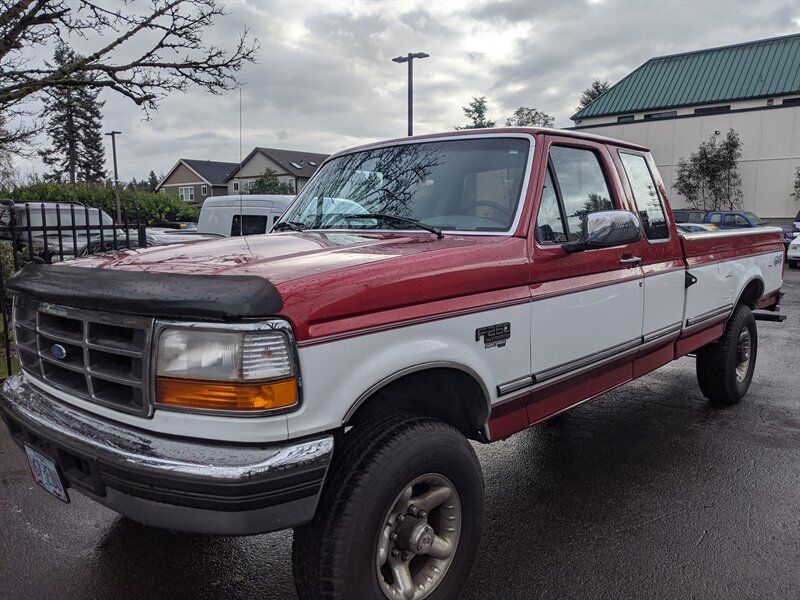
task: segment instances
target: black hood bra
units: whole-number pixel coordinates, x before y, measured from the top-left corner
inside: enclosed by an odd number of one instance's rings
[[[283,307],[281,295],[271,282],[259,276],[175,274],[140,272],[29,263],[6,283],[8,293],[18,294],[40,301],[81,308],[163,318],[192,318],[217,321],[224,321],[273,316]]]

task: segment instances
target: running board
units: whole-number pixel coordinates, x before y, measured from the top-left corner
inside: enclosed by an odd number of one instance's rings
[[[776,312],[766,311],[754,311],[753,313],[755,320],[759,321],[778,322],[783,322],[787,319],[787,315]]]

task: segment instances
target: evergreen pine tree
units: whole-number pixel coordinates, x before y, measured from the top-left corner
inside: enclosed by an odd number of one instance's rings
[[[79,177],[82,181],[95,183],[104,181],[106,176],[105,161],[105,149],[103,144],[102,125],[102,114],[101,110],[105,102],[98,99],[100,91],[87,88],[81,88],[78,97],[79,117],[81,126],[79,130],[79,139],[82,151],[79,157]]]
[[[147,183],[148,187],[148,191],[155,193],[159,182],[158,178],[152,169],[149,173]]]
[[[101,127],[103,102],[98,100],[99,91],[81,87],[54,87],[44,102],[44,113],[47,117],[45,129],[51,141],[51,146],[39,152],[50,171],[43,177],[50,181],[66,181],[73,184],[77,181],[100,182],[106,177],[104,148]],[[66,65],[80,58],[77,54],[62,43],[55,49],[54,60],[57,65]]]

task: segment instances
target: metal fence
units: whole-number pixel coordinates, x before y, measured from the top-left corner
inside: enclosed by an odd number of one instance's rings
[[[120,223],[101,210],[76,203],[28,202],[19,204],[9,200],[0,200],[0,308],[5,368],[8,375],[12,374],[14,367],[12,339],[13,335],[11,301],[7,296],[5,288],[6,280],[28,263],[51,264],[100,253],[148,246],[145,226],[138,211],[130,215],[123,210]]]

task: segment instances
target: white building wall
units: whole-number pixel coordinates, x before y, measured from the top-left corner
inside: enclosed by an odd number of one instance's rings
[[[638,120],[622,124],[612,124],[595,127],[585,125],[590,121],[585,120],[578,130],[637,143],[650,148],[668,191],[673,208],[685,208],[686,202],[673,188],[675,170],[679,160],[697,150],[699,144],[717,131],[724,135],[731,127],[739,133],[742,143],[742,158],[739,164],[739,170],[742,177],[745,208],[765,218],[781,218],[794,217],[800,209],[800,203],[790,197],[796,168],[800,167],[800,106],[790,106],[704,116],[658,120]],[[754,101],[746,103],[733,103],[732,109],[755,107]],[[693,109],[685,109],[690,115]]]

